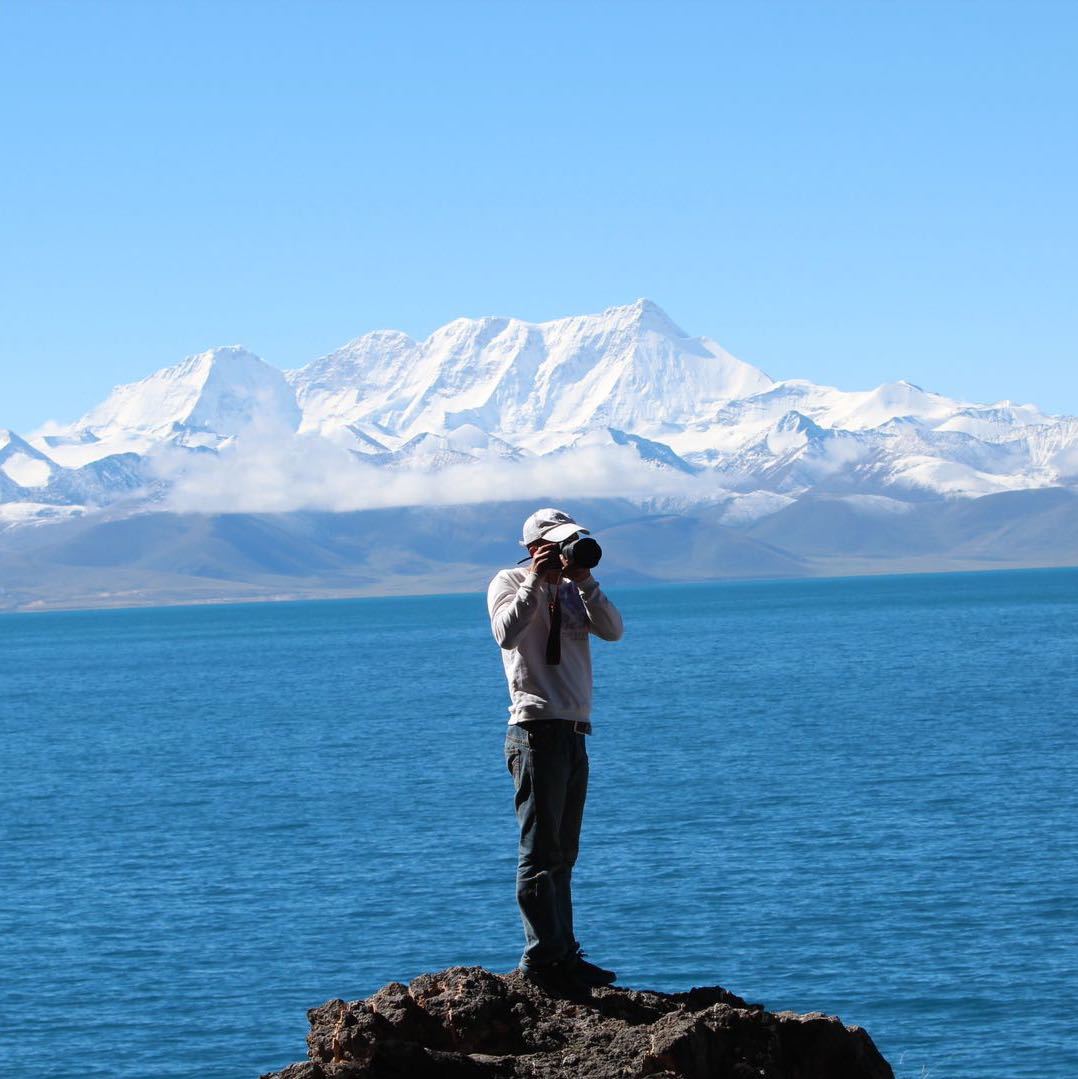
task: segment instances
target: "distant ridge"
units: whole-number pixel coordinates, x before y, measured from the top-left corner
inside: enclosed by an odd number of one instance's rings
[[[516,540],[524,517],[537,506],[555,501],[548,490],[529,500],[449,506],[399,507],[336,513],[312,511],[213,514],[150,512],[124,515],[106,511],[37,528],[15,528],[0,532],[0,610],[33,610],[399,594],[482,592],[495,572],[520,557]],[[724,505],[673,508],[621,499],[576,499],[567,504],[600,538],[605,553],[597,574],[608,587],[726,579],[815,577],[860,574],[1002,569],[1036,566],[1078,566],[1078,492],[1059,488],[1011,492],[972,499],[900,503],[868,496],[819,496],[789,502],[767,515],[741,520]]]

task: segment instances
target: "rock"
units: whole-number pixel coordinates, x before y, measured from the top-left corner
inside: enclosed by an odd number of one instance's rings
[[[310,1011],[309,1060],[266,1075],[265,1079],[596,1079],[893,1079],[893,1073],[865,1030],[821,1013],[769,1012],[717,986],[671,994],[610,987],[555,997],[512,973],[500,976],[479,967],[454,967],[438,973],[421,975],[407,986],[393,982],[363,1001],[332,1000]]]

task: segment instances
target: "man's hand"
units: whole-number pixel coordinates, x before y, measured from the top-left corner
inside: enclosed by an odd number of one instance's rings
[[[560,576],[562,559],[558,546],[553,543],[542,543],[534,550],[530,570],[543,578],[556,580]]]
[[[562,574],[567,578],[575,583],[579,583],[585,580],[592,574],[590,568],[579,567],[567,561],[564,555],[561,556],[562,568]]]

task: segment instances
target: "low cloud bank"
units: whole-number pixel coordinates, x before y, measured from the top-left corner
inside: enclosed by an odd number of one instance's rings
[[[452,464],[435,471],[377,466],[319,436],[266,431],[248,434],[214,454],[170,449],[154,456],[154,471],[170,488],[164,507],[177,512],[286,512],[300,510],[344,511],[413,505],[458,504],[521,499],[555,492],[564,497],[618,497],[644,499],[669,496],[699,499],[725,494],[711,479],[657,468],[642,461],[630,446],[591,446],[568,450],[553,457],[525,458],[514,462],[492,457],[475,463]]]

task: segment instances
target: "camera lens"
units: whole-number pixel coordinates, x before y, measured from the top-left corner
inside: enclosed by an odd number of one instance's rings
[[[562,546],[562,551],[569,562],[581,568],[592,568],[599,563],[602,553],[600,545],[590,537],[583,536],[565,542]]]

